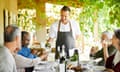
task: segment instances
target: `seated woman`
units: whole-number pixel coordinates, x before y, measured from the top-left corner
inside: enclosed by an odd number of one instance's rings
[[[112,55],[115,54],[116,50],[112,44],[111,45],[112,35],[110,32],[106,31],[104,31],[101,36],[101,39],[102,49],[97,52],[94,54],[93,55],[94,59],[101,58],[102,58],[102,60],[98,62],[98,65],[104,66],[105,63],[107,58]],[[109,43],[108,44],[108,42],[109,42]]]
[[[112,39],[112,43],[115,47],[117,50],[117,52],[113,55],[108,58],[105,65],[107,71],[110,72],[120,72],[120,29],[119,29],[115,31],[114,34],[113,38]]]

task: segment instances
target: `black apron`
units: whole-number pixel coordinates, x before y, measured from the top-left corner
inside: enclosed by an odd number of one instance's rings
[[[71,23],[69,21],[70,31],[68,32],[60,32],[60,22],[62,21],[59,21],[58,29],[56,43],[56,50],[57,50],[59,49],[57,49],[59,45],[60,47],[60,51],[62,51],[62,47],[64,44],[65,48],[66,57],[69,58],[69,49],[71,49],[75,47],[75,41],[72,34],[72,30]],[[57,52],[59,51],[55,51]]]

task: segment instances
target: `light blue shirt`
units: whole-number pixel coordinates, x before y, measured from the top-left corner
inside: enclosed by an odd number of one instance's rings
[[[16,64],[13,56],[9,50],[8,48],[4,47],[0,47],[0,72],[17,72],[16,68]]]

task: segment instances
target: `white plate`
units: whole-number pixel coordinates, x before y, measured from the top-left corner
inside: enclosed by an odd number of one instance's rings
[[[34,67],[34,70],[44,70],[49,69],[47,70],[51,69],[49,70],[54,69],[55,66],[56,68],[56,63],[55,62],[45,61],[44,62],[40,62],[39,64]]]
[[[97,70],[105,70],[105,67],[103,66],[94,66],[94,69]]]

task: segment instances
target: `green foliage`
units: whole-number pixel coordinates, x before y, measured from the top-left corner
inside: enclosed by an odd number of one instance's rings
[[[116,3],[118,4],[114,4],[111,8],[110,13],[109,11],[110,17],[110,23],[112,23],[119,27],[120,27],[120,15],[119,17],[120,13],[120,3]]]
[[[73,9],[72,9],[71,13],[71,18],[75,19],[79,22],[80,26],[81,32],[83,32],[84,36],[89,38],[90,34],[88,33],[93,33],[95,31],[94,27],[95,26],[93,25],[97,23],[99,27],[98,28],[99,34],[102,34],[100,33],[106,30],[111,30],[111,31],[115,29],[115,28],[119,28],[120,26],[120,0],[76,0],[76,2],[71,0],[66,0],[63,2],[60,0],[57,1],[56,3],[56,1],[52,3],[55,3],[61,5],[66,5],[74,7],[78,7],[82,8],[82,12],[78,14],[78,12]],[[28,8],[30,7],[31,9],[32,7],[36,8],[38,7],[38,11],[41,11],[37,13],[40,13],[40,17],[43,17],[45,20],[46,16],[48,18],[47,21],[47,26],[50,26],[55,20],[59,19],[60,15],[59,17],[59,11],[60,7],[59,9],[55,4],[54,6],[50,12],[52,13],[51,11],[52,11],[56,14],[49,17],[44,15],[46,14],[42,13],[43,12],[45,12],[40,10],[39,9],[38,5],[36,4],[43,4],[38,1],[40,0],[38,0],[34,2],[34,0],[26,0],[28,1],[21,0],[22,4],[23,3],[25,2],[26,4],[29,3],[29,4],[25,6]],[[22,25],[24,29],[26,28],[30,28],[30,30],[36,29],[35,28],[35,27],[30,25],[31,27],[32,28],[28,27],[28,24],[30,19],[28,20],[26,16],[24,16],[29,14],[26,13],[25,15],[20,14],[24,19],[23,21],[25,21]],[[18,18],[18,25],[20,26],[21,24]],[[36,27],[38,27],[41,25],[37,25],[40,23],[36,23]],[[48,2],[52,2],[53,1],[49,0],[48,1]],[[54,16],[58,17],[56,18],[52,17]]]
[[[71,8],[71,18],[77,20],[79,22],[81,31],[84,35],[85,37],[89,38],[92,33],[93,36],[93,33],[96,29],[94,27],[95,24],[98,24],[98,31],[99,33],[97,34],[101,34],[101,32],[108,30],[112,31],[113,30],[116,28],[120,27],[120,15],[119,17],[120,13],[120,4],[119,0],[79,0],[78,4],[82,4],[81,5],[80,9],[82,9],[80,13],[77,12],[76,9],[72,8],[74,9]],[[57,4],[69,5],[73,7],[77,7],[78,5],[74,3],[78,3],[76,2],[71,3],[73,2],[70,3],[72,4],[67,4],[66,0],[65,2],[62,2],[58,1]],[[55,4],[52,10],[56,15],[54,16],[58,16],[57,20],[58,19],[59,17],[59,12],[58,8]],[[47,22],[48,24],[49,27],[53,22],[54,21],[56,20],[54,17],[50,17],[50,20]]]
[[[89,36],[90,35],[87,33],[91,32],[92,34],[95,29],[94,28],[94,24],[97,23],[99,27],[98,32],[99,30],[99,34],[102,34],[100,33],[106,30],[111,30],[111,31],[115,29],[115,28],[119,28],[120,26],[120,15],[119,17],[120,13],[120,1],[118,0],[79,0],[79,1],[84,3],[82,12],[80,14],[79,18],[80,22],[80,26],[81,30],[85,36]]]
[[[36,27],[35,26],[35,22],[34,24],[33,19],[35,16],[35,11],[34,10],[26,9],[22,9],[18,11],[18,18],[17,25],[23,30],[31,32],[34,32]]]

